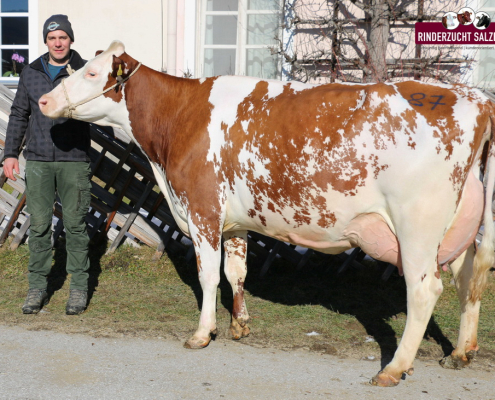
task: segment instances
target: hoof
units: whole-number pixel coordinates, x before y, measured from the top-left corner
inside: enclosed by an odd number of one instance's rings
[[[461,357],[450,355],[443,358],[440,362],[440,364],[443,368],[459,370],[469,365],[476,355],[476,351],[472,350],[474,351],[467,352],[465,357]]]
[[[472,350],[468,352],[467,351],[466,356],[469,362],[471,362],[475,358],[477,354],[477,350]]]
[[[231,325],[230,330],[232,337],[233,340],[240,340],[241,338],[249,336],[250,332],[250,328],[247,325],[243,327]]]
[[[376,375],[376,376],[371,379],[370,384],[375,385],[373,386],[388,387],[394,387],[398,385],[399,383],[399,379],[397,379],[390,375],[382,371]]]
[[[211,339],[216,337],[217,333],[217,329],[214,329],[206,338],[202,338],[195,336],[192,337],[184,343],[184,347],[188,349],[201,349],[205,347],[210,343]]]
[[[201,349],[205,347],[210,343],[210,339],[208,338],[207,340],[193,337],[192,338],[185,342],[184,344],[184,348],[189,349]]]
[[[407,375],[412,376],[414,373],[414,368],[412,367],[410,368],[406,371],[406,373]]]
[[[238,319],[232,318],[230,329],[230,330],[233,340],[239,340],[243,337],[247,337],[250,333],[250,329],[247,323],[248,323],[248,319]]]

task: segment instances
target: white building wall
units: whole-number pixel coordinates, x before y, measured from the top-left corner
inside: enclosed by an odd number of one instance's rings
[[[68,15],[74,32],[75,41],[73,47],[85,59],[93,58],[96,50],[105,50],[113,40],[120,40],[125,44],[127,53],[147,66],[160,71],[167,67],[167,28],[166,24],[167,0],[146,0],[142,1],[124,0],[86,0],[82,1],[54,0],[39,0],[38,7],[38,26],[40,31],[38,43],[38,54],[40,55],[47,51],[41,34],[45,20],[55,14],[63,14]]]

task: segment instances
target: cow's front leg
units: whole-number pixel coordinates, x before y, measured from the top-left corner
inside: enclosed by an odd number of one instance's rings
[[[479,349],[477,343],[477,332],[479,316],[480,304],[479,300],[474,303],[469,299],[469,284],[473,273],[474,251],[474,243],[456,260],[450,266],[454,276],[456,287],[461,309],[461,321],[457,346],[452,353],[441,361],[441,365],[445,368],[460,369],[470,364]]]
[[[211,334],[216,334],[216,301],[217,289],[220,279],[221,249],[221,232],[216,235],[212,235],[211,231],[204,232],[198,232],[197,229],[189,229],[192,237],[196,255],[199,280],[202,288],[203,298],[199,326],[197,330],[194,334],[183,346],[190,349],[198,349],[206,347],[209,343],[211,339]]]
[[[249,316],[246,306],[244,296],[244,284],[247,271],[246,259],[247,257],[247,231],[237,231],[224,233],[224,248],[225,252],[224,263],[224,268],[225,274],[233,290],[233,304],[231,324],[230,329],[233,339],[237,340],[249,335],[250,331],[248,326]]]

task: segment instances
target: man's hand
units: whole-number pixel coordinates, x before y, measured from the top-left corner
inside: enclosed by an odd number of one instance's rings
[[[14,181],[16,181],[16,179],[14,175],[14,169],[17,174],[21,173],[20,172],[19,167],[19,162],[17,158],[8,158],[4,160],[3,169],[6,177]]]

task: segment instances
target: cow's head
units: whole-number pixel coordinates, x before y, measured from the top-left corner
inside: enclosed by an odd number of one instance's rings
[[[82,68],[75,72],[49,93],[42,96],[39,101],[39,106],[43,114],[51,118],[69,117],[89,122],[96,122],[101,125],[122,126],[127,118],[127,113],[122,91],[122,84],[138,66],[138,62],[126,54],[123,43],[114,40],[106,51],[100,52]]]

